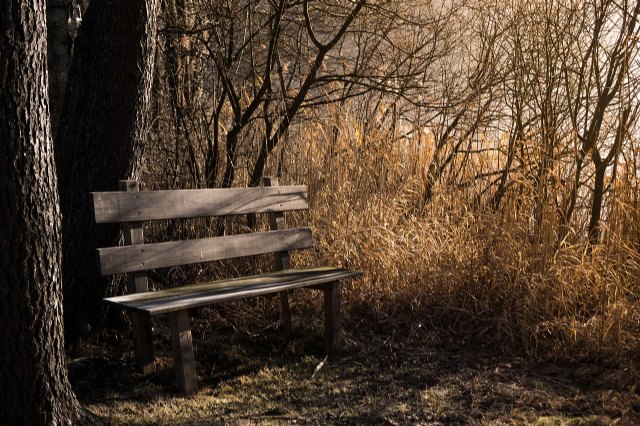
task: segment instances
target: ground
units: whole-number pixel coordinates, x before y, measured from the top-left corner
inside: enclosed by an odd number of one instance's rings
[[[168,330],[157,328],[156,347],[158,372],[145,379],[134,372],[131,344],[115,332],[104,331],[93,335],[70,355],[69,370],[74,388],[83,405],[112,424],[388,424],[447,424],[640,425],[640,389],[637,372],[631,367],[611,367],[590,363],[563,365],[502,353],[482,346],[441,337],[418,326],[396,332],[359,324],[345,333],[345,351],[336,361],[324,360],[322,348],[322,328],[319,321],[305,325],[292,339],[285,339],[276,325],[252,331],[219,329],[214,332],[207,331],[206,322],[195,320],[194,334],[200,391],[195,397],[185,398],[176,393]]]

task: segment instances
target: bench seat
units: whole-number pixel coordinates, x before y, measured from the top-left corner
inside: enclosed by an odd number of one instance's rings
[[[257,275],[196,284],[186,286],[143,293],[137,293],[103,299],[105,301],[133,311],[145,312],[151,315],[156,315],[205,306],[221,302],[274,293],[299,288],[329,283],[362,275],[361,271],[327,267],[312,267],[310,268],[290,269]]]

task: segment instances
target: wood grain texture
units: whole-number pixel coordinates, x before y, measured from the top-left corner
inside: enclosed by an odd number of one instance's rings
[[[281,308],[281,312],[285,334],[288,336],[293,336],[294,319],[289,301],[289,291],[284,291],[279,293]],[[281,230],[287,228],[283,212],[270,212],[268,215],[270,230]],[[288,251],[274,253],[275,270],[291,269],[290,255]],[[263,187],[279,187],[279,181],[277,177],[263,177]]]
[[[281,230],[286,229],[284,214],[280,211],[269,212],[268,218],[271,231],[272,230]],[[287,250],[280,252],[274,253],[275,259],[275,266],[278,270],[289,269],[291,268],[290,256]],[[278,187],[279,185],[278,178],[274,177],[265,177],[263,181],[264,187]]]
[[[324,295],[325,327],[325,347],[326,353],[329,358],[335,358],[339,353],[341,345],[341,323],[340,300],[340,292],[339,283],[333,282],[334,283],[327,284],[323,291]]]
[[[236,215],[255,213],[262,213],[308,209],[308,198],[306,186],[282,186],[262,188],[228,188],[188,190],[144,191],[135,194],[124,192],[92,192],[95,223],[109,223],[184,218]]]
[[[144,376],[150,375],[156,371],[155,358],[153,343],[153,336],[151,318],[149,314],[144,312],[131,312],[131,322],[135,355],[136,357],[136,370]]]
[[[293,269],[246,277],[218,281],[152,292],[108,298],[103,300],[128,309],[146,312],[152,315],[156,315],[190,308],[194,308],[231,300],[268,294],[298,288],[308,287],[320,284],[334,282],[339,280],[361,276],[361,271],[327,267]]]
[[[297,228],[285,230],[235,235],[229,236],[138,245],[106,248],[98,249],[98,256],[102,275],[141,271],[145,270],[234,258],[311,247],[313,242],[310,228]]]
[[[178,390],[185,395],[189,396],[195,394],[198,390],[195,363],[190,325],[190,320],[187,309],[174,312],[170,315],[170,320],[172,335],[172,344],[174,364]]]
[[[130,312],[131,320],[132,334],[136,359],[136,370],[140,373],[145,376],[155,372],[155,365],[151,323],[150,317],[148,313],[140,312]],[[144,236],[142,222],[131,222],[124,225],[123,230],[124,241],[126,245],[137,245],[144,244]],[[148,291],[148,282],[146,270],[127,274],[127,285],[129,293],[142,293]],[[139,192],[139,186],[137,181],[127,180],[123,180],[118,182],[120,191]]]

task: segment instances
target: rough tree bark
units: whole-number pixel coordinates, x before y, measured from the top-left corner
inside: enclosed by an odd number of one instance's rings
[[[4,424],[77,424],[87,419],[69,385],[64,355],[62,312],[60,218],[49,116],[47,92],[45,0],[0,0],[0,233],[0,323],[3,329],[0,344],[0,388],[3,392],[0,407],[0,421]]]
[[[68,75],[71,64],[75,36],[80,25],[82,12],[79,0],[47,0],[47,40],[48,50],[47,54],[49,82],[49,101],[51,121],[51,126],[54,132],[59,122],[59,118],[68,79]]]
[[[95,0],[90,3],[75,42],[73,60],[55,148],[58,173],[62,215],[65,316],[67,336],[72,339],[77,336],[78,327],[97,319],[107,282],[99,278],[95,261],[95,248],[110,245],[117,236],[117,228],[94,227],[91,217],[90,191],[117,190],[118,179],[135,178],[141,166],[143,149],[149,124],[148,115],[155,60],[156,22],[159,0],[133,0],[105,1]]]

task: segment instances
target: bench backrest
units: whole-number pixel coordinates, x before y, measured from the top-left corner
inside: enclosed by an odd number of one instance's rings
[[[102,248],[97,250],[101,276],[129,272],[129,292],[147,291],[146,270],[270,253],[276,253],[276,267],[280,269],[289,268],[289,250],[312,247],[312,235],[309,227],[285,229],[283,212],[309,209],[306,186],[277,186],[277,178],[265,178],[263,187],[218,189],[147,191],[138,191],[138,184],[134,181],[120,181],[120,192],[92,192],[96,224],[119,223],[124,224],[125,246]],[[270,231],[206,238],[144,244],[142,225],[143,221],[252,214],[269,213]]]

